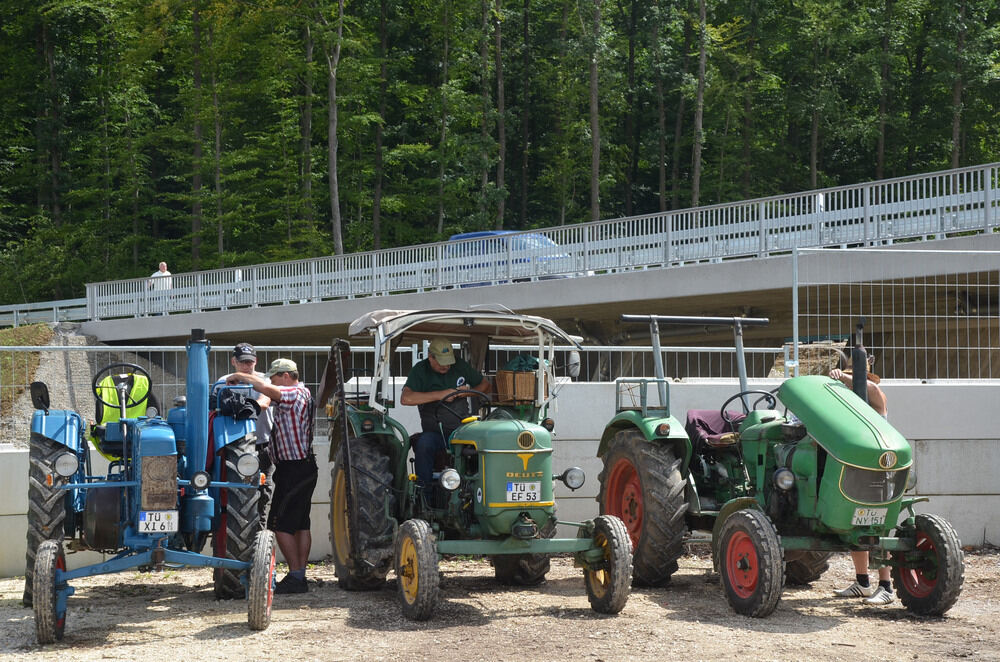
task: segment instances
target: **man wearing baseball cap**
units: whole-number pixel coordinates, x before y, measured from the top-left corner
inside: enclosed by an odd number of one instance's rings
[[[264,378],[255,374],[235,373],[229,376],[249,384],[271,399],[274,419],[271,431],[271,455],[276,467],[274,474],[275,493],[268,519],[268,528],[274,531],[279,547],[289,566],[289,574],[276,585],[275,592],[279,594],[307,592],[306,566],[311,545],[310,518],[311,498],[317,482],[318,471],[312,446],[313,430],[314,400],[307,387],[299,381],[299,375],[296,363],[288,358],[278,358],[272,362]]]
[[[415,364],[409,373],[400,398],[401,405],[416,405],[420,414],[422,432],[413,445],[417,477],[428,496],[432,493],[432,477],[436,452],[447,450],[446,441],[452,430],[443,429],[437,418],[438,403],[450,395],[460,397],[455,391],[475,390],[485,394],[491,391],[490,381],[465,361],[456,357],[450,340],[438,336],[430,341],[427,358]]]

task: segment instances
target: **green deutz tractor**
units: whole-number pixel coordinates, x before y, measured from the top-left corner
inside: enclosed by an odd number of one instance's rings
[[[906,439],[866,403],[866,379],[856,380],[853,390],[826,376],[812,375],[789,378],[774,392],[748,389],[742,341],[742,327],[768,324],[767,319],[625,315],[623,321],[649,323],[654,346],[656,379],[618,379],[616,414],[604,430],[598,452],[604,466],[598,499],[602,513],[618,515],[625,523],[634,544],[634,581],[647,585],[664,585],[675,571],[685,541],[711,541],[714,564],[731,607],[740,614],[764,618],[775,610],[785,583],[805,584],[818,579],[828,567],[828,558],[833,551],[869,550],[872,567],[890,565],[896,590],[904,606],[917,614],[941,615],[957,602],[964,579],[964,556],[954,528],[940,516],[913,513],[914,504],[927,499],[903,496],[912,471],[912,450]],[[689,410],[684,425],[671,413],[659,346],[660,324],[726,325],[734,329],[741,391],[726,400],[718,410]],[[852,356],[853,375],[866,375],[866,356],[859,339]]]
[[[571,553],[583,571],[587,595],[594,611],[618,614],[626,603],[631,588],[632,556],[627,530],[619,518],[605,515],[582,523],[557,521],[552,483],[559,479],[572,490],[584,484],[583,471],[575,467],[553,476],[553,422],[547,411],[560,385],[555,380],[555,340],[577,343],[548,319],[505,312],[436,310],[415,312],[377,311],[352,322],[350,334],[374,337],[374,368],[370,391],[364,394],[345,386],[352,354],[346,341],[336,340],[319,391],[319,404],[329,403],[332,473],[331,504],[331,541],[339,586],[350,591],[381,588],[390,569],[394,568],[403,615],[414,620],[430,619],[439,595],[438,557],[443,554],[489,556],[501,584],[536,585],[544,580],[552,553]],[[491,342],[525,346],[521,371],[497,371],[496,399],[468,390],[451,393],[437,405],[437,419],[448,449],[437,458],[431,485],[421,485],[408,465],[411,446],[417,439],[387,413],[393,403],[395,387],[391,372],[399,345],[425,341],[439,336],[461,345],[465,359],[481,374],[489,375],[486,364]],[[577,538],[555,539],[557,523],[578,527]]]

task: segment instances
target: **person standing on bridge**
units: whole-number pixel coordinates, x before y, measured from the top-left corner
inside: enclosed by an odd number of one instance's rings
[[[160,314],[165,314],[167,296],[166,291],[172,289],[172,274],[167,268],[167,263],[162,261],[158,264],[158,269],[149,277],[148,288],[154,292],[152,302],[152,307],[159,310]]]

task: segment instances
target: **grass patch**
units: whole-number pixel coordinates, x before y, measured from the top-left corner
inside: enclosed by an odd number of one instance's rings
[[[47,324],[40,323],[13,328],[0,329],[0,415],[5,417],[11,414],[18,397],[26,390],[26,385],[32,383],[40,358],[39,352],[20,352],[2,351],[3,346],[41,346],[50,345],[54,332]]]

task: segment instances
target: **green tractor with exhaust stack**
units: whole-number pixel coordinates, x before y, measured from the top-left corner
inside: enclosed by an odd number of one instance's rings
[[[913,506],[927,498],[904,495],[913,474],[911,444],[866,402],[867,355],[861,343],[861,324],[850,361],[855,377],[852,389],[826,376],[810,375],[788,378],[774,392],[748,388],[743,343],[743,327],[767,325],[767,319],[625,315],[624,322],[649,324],[653,341],[655,379],[618,379],[616,413],[603,432],[598,451],[604,465],[598,499],[602,514],[616,515],[625,522],[634,546],[634,578],[639,584],[665,585],[674,573],[685,541],[711,542],[714,564],[731,607],[740,614],[764,618],[776,609],[785,583],[806,584],[818,579],[828,567],[828,557],[835,551],[868,550],[872,566],[890,565],[896,591],[907,610],[922,615],[942,615],[957,602],[964,579],[964,556],[954,528],[938,515],[914,513]],[[741,389],[717,409],[689,411],[683,424],[669,408],[669,382],[664,376],[658,336],[662,325],[732,326]]]
[[[489,556],[499,582],[510,585],[536,585],[544,580],[553,554],[570,553],[582,570],[591,607],[599,613],[619,613],[628,600],[632,576],[631,544],[621,519],[608,514],[582,523],[557,521],[553,484],[557,479],[573,490],[582,486],[586,476],[575,466],[553,475],[553,423],[548,410],[563,381],[555,376],[555,341],[578,343],[546,318],[489,310],[432,310],[424,311],[376,311],[351,323],[350,335],[374,338],[374,366],[368,392],[360,393],[360,376],[349,386],[352,355],[347,341],[335,340],[319,390],[318,404],[326,406],[330,422],[332,477],[330,518],[333,557],[340,587],[351,591],[381,588],[390,569],[394,569],[403,614],[414,621],[430,619],[439,597],[438,555]],[[396,398],[392,368],[399,363],[395,349],[440,336],[461,347],[465,360],[481,374],[491,376],[487,364],[491,342],[524,347],[521,371],[495,370],[497,399],[467,389],[440,401],[436,414],[448,449],[437,457],[431,485],[421,485],[407,462],[419,432],[412,436],[388,413]],[[577,528],[576,538],[555,538],[557,523]]]

